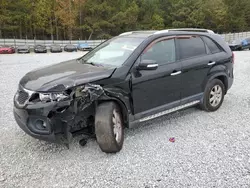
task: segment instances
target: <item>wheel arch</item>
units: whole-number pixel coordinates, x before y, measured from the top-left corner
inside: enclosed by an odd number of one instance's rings
[[[127,127],[129,126],[129,117],[128,110],[124,102],[121,100],[117,98],[110,98],[106,99],[101,99],[97,101],[97,105],[98,105],[105,102],[114,102],[118,105],[121,110],[124,122],[124,126]]]
[[[203,91],[205,90],[207,83],[208,83],[213,80],[215,79],[219,79],[224,84],[225,88],[225,94],[227,93],[228,87],[228,77],[226,73],[224,72],[218,72],[220,73],[216,73],[209,75],[208,79],[206,81],[203,86]]]

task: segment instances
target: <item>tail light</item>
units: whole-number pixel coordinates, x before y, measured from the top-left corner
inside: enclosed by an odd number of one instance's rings
[[[232,62],[234,65],[235,61],[235,55],[233,51],[232,56]]]

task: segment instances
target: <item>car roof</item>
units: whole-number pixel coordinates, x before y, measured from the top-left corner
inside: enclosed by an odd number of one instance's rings
[[[166,35],[178,34],[203,34],[201,35],[208,34],[216,34],[211,30],[204,29],[188,28],[181,28],[179,29],[158,30],[154,30],[136,31],[131,31],[123,33],[118,36],[123,37],[124,36],[129,37],[142,38],[146,38],[153,35],[165,34]]]

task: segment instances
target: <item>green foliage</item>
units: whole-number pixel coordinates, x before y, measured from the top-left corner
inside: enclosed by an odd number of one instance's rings
[[[32,38],[34,37],[42,39],[54,39],[55,36],[58,39],[96,39],[109,38],[125,31],[138,30],[158,30],[162,29],[184,27],[207,28],[220,33],[227,32],[233,32],[248,31],[250,28],[250,0],[0,0],[0,37]]]

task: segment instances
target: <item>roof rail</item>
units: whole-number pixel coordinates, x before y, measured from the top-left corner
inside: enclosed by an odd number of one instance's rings
[[[143,33],[146,34],[154,34],[154,32],[158,31],[156,30],[140,30],[136,31],[131,31],[122,33],[118,36],[122,36],[134,34],[138,33],[143,34]]]
[[[133,31],[129,32],[121,33],[119,36],[129,35],[133,33]]]
[[[194,28],[176,28],[178,29],[173,29],[161,30],[154,33],[155,34],[159,34],[168,32],[173,31],[180,31],[195,32],[204,32],[213,34],[215,33],[211,30],[206,29]]]

